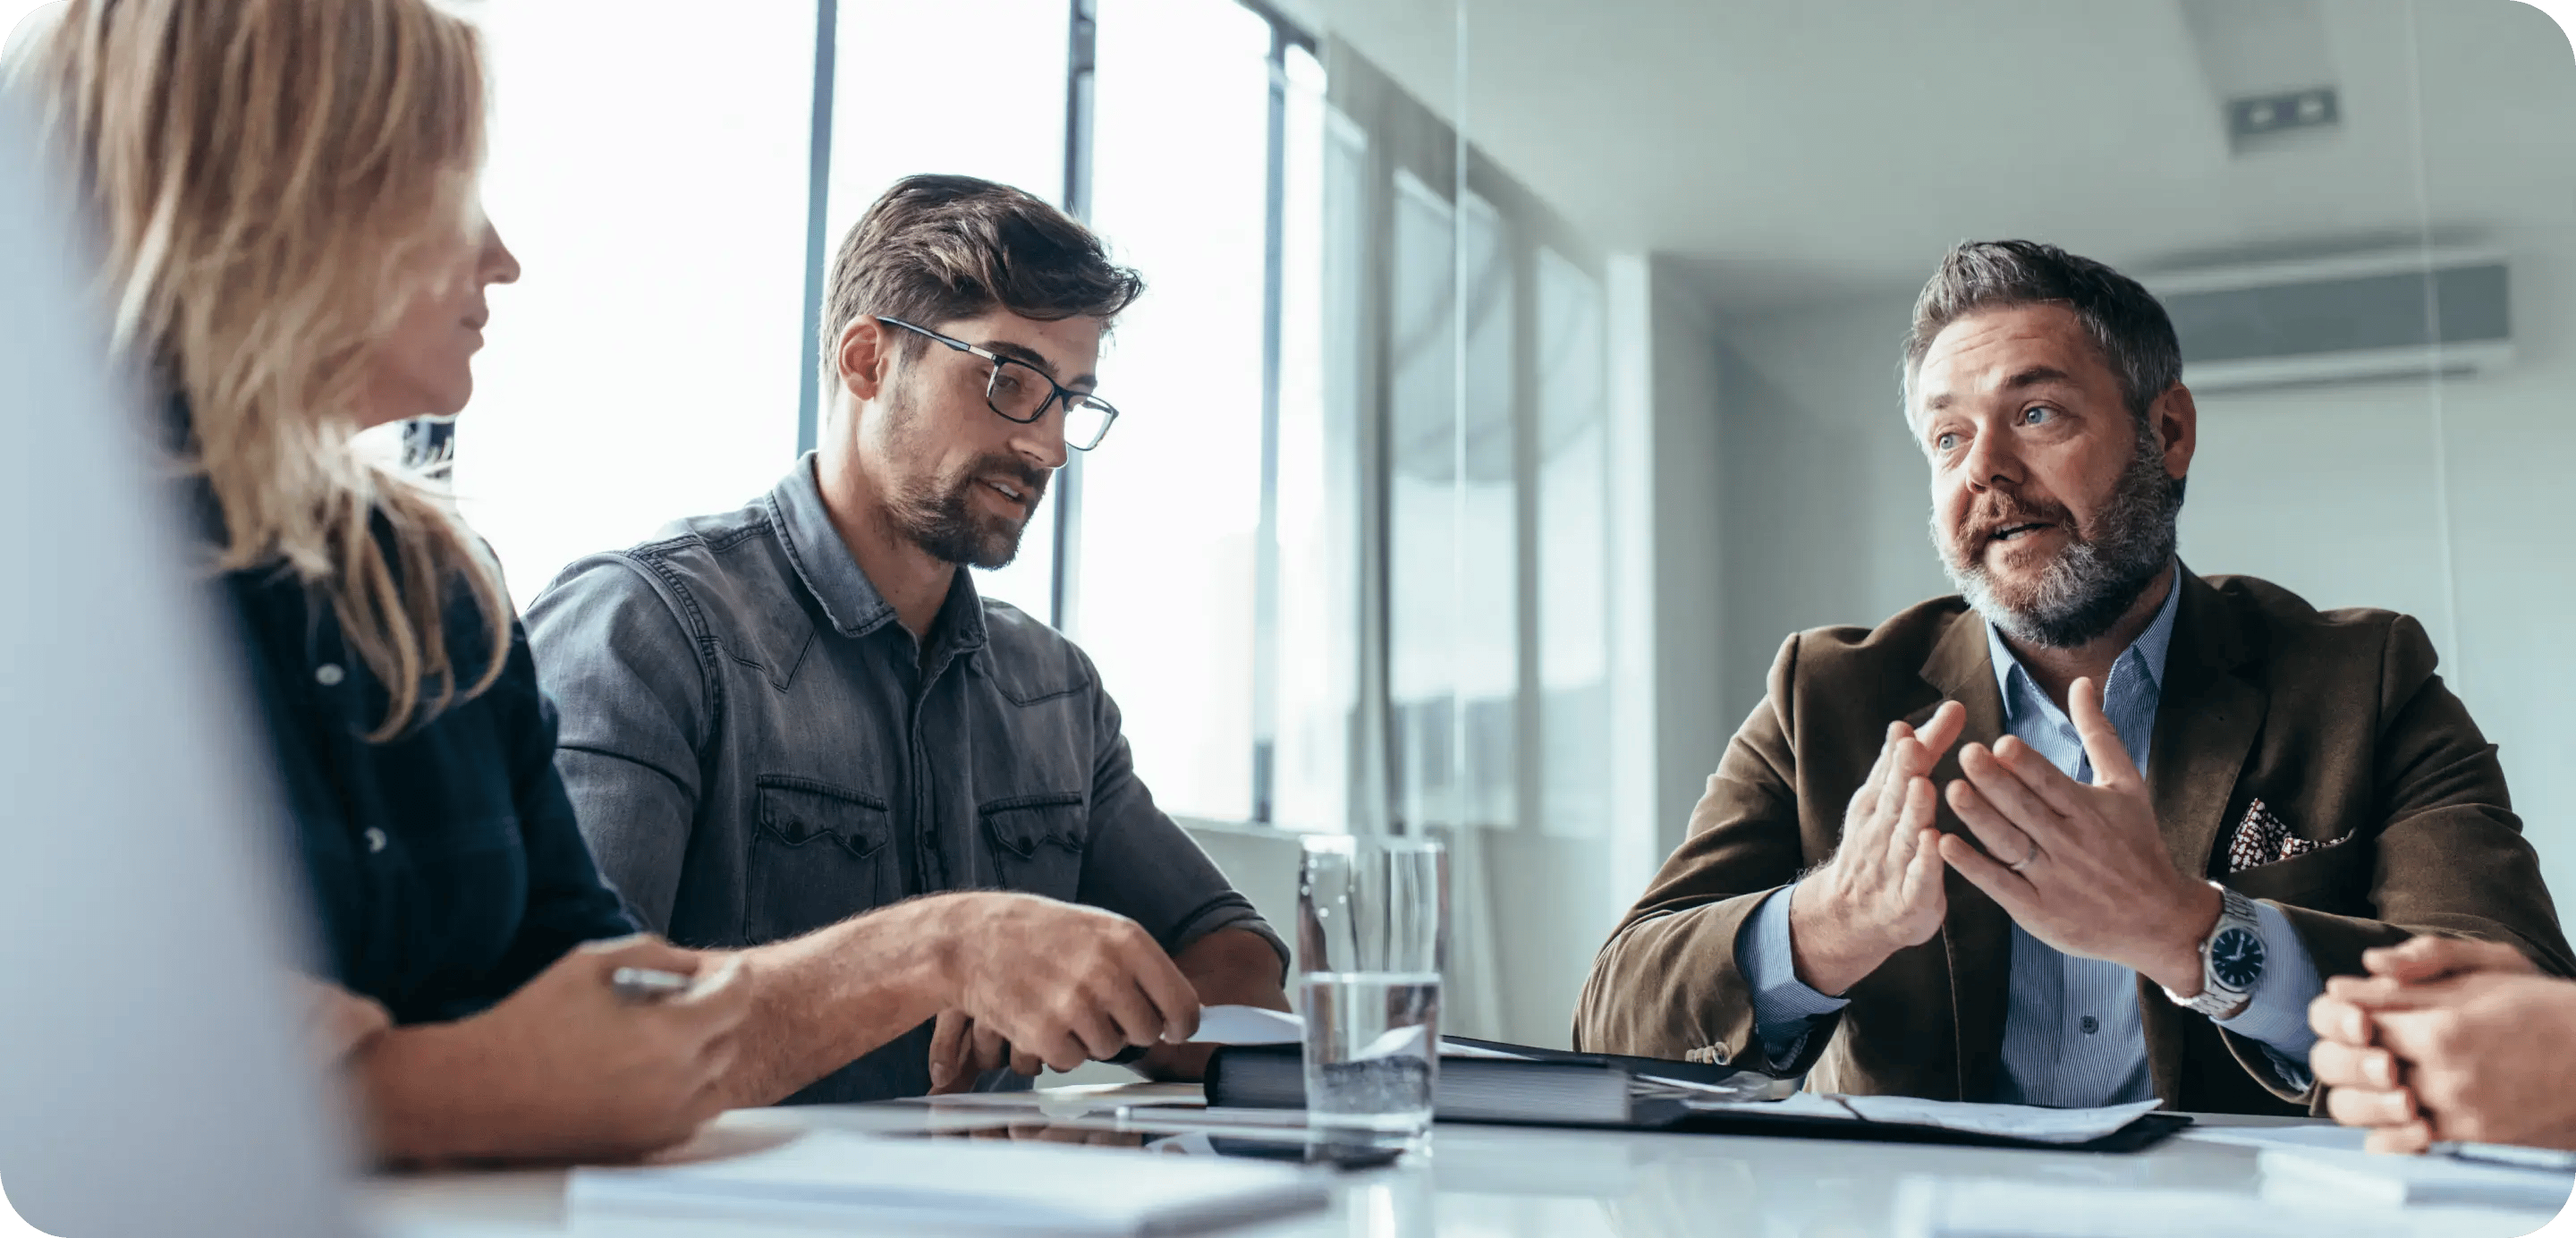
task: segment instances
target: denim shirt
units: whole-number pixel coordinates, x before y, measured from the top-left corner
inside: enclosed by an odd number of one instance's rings
[[[917,642],[858,567],[824,510],[811,454],[768,494],[736,512],[679,521],[654,542],[577,561],[532,604],[527,619],[540,672],[566,720],[558,764],[600,863],[648,924],[682,945],[735,948],[795,936],[921,893],[998,888],[1090,904],[1132,917],[1174,954],[1219,928],[1247,927],[1286,949],[1206,855],[1157,807],[1134,771],[1118,713],[1088,658],[1069,640],[1009,605],[980,598],[962,570],[925,638]],[[795,1102],[856,1102],[928,1090],[926,1024],[797,1094]]]
[[[325,969],[342,986],[382,1002],[397,1022],[448,1021],[476,1013],[508,995],[580,942],[635,932],[617,893],[602,881],[574,824],[571,805],[553,767],[556,716],[541,694],[524,637],[515,630],[504,671],[493,685],[378,744],[365,738],[386,716],[386,689],[347,645],[330,602],[278,567],[226,574],[221,587],[238,621],[250,687],[266,718],[302,870],[307,877]],[[445,639],[465,685],[480,675],[487,631],[469,598],[450,607]]]

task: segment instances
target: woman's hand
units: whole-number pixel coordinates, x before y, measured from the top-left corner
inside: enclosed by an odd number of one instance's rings
[[[750,1008],[752,988],[739,974],[743,960],[695,953],[638,935],[576,948],[496,1007],[460,1022],[399,1028],[376,1039],[358,1060],[375,1148],[385,1160],[397,1162],[627,1159],[680,1142],[725,1106],[723,1084],[735,1053],[734,1034]],[[610,988],[610,975],[618,967],[652,968],[694,975],[699,981],[683,994],[651,1003],[624,1002]]]

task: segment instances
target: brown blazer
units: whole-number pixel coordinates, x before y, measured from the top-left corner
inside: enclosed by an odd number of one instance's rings
[[[2576,974],[2531,846],[2522,838],[2493,748],[2435,673],[2436,656],[2420,625],[2402,614],[2360,609],[2319,612],[2285,589],[2251,578],[2184,574],[2147,772],[2160,825],[2178,865],[2282,908],[2325,976],[2360,972],[2360,952],[2425,932],[2510,940],[2553,973]],[[1965,741],[1995,742],[2003,733],[2003,709],[1982,620],[1955,595],[1919,604],[1874,629],[1819,629],[1790,637],[1770,671],[1767,696],[1736,734],[1691,818],[1689,835],[1599,953],[1579,1000],[1573,1038],[1582,1050],[1758,1064],[1749,988],[1736,966],[1736,935],[1763,895],[1831,856],[1847,805],[1877,756],[1890,719],[1922,724],[1944,699],[1966,706]],[[1849,1005],[1821,1021],[1790,1067],[1820,1091],[1984,1100],[1999,1083],[2011,922],[1999,906],[1952,871],[1943,932],[1894,956],[1848,992]],[[2321,1090],[2291,1091],[2276,1078],[2260,1048],[2173,1004],[2141,977],[2138,992],[2153,1082],[2168,1106],[2207,1112],[2288,1113],[2321,1106]],[[2259,799],[2297,838],[2327,845],[2230,875],[2227,837]],[[1959,777],[1956,746],[1932,775],[1937,786]],[[1941,829],[1963,832],[1944,804]]]

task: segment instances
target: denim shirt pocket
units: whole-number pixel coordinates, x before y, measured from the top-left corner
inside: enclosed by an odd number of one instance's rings
[[[1071,901],[1076,895],[1088,840],[1087,797],[1077,792],[1016,796],[984,803],[978,811],[992,845],[996,871],[1005,889]]]
[[[763,943],[807,932],[898,900],[903,893],[890,813],[883,799],[806,778],[765,775],[758,778],[757,815],[746,870],[744,930],[748,942]]]

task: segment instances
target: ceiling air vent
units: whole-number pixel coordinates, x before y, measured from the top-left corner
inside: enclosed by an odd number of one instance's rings
[[[2482,373],[2512,361],[2507,262],[2498,251],[2418,248],[2167,274],[2144,280],[2169,312],[2180,339],[2187,383],[2197,391],[2312,385],[2410,376]]]

